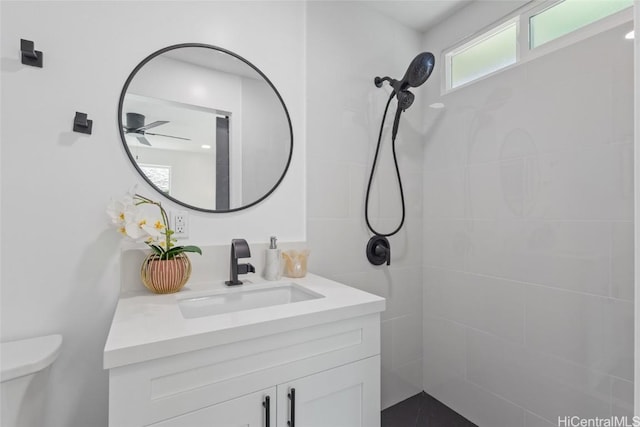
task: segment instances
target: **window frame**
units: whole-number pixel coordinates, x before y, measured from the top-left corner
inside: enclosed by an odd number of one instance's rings
[[[549,0],[542,3],[530,2],[491,24],[468,36],[441,52],[442,67],[441,90],[441,96],[458,90],[529,61],[573,44],[600,33],[614,28],[625,23],[633,21],[633,5],[572,31],[534,48],[530,47],[530,18],[560,3],[565,0]],[[517,21],[516,34],[516,62],[493,71],[475,79],[455,87],[451,87],[451,71],[452,59],[456,54],[489,38],[512,24]]]
[[[562,48],[618,26],[633,19],[633,4],[625,8],[597,20],[549,41],[537,47],[531,47],[531,36],[530,19],[534,16],[554,7],[565,0],[549,0],[537,6],[527,8],[521,12],[522,20],[527,24],[526,43],[527,56],[538,56]]]
[[[500,21],[497,25],[492,26],[487,30],[480,32],[473,36],[463,40],[451,48],[446,50],[444,54],[445,72],[445,86],[448,91],[458,89],[478,80],[498,72],[506,68],[514,65],[518,63],[520,57],[521,45],[517,42],[520,38],[520,29],[521,22],[516,16],[508,19]],[[453,57],[471,48],[488,40],[512,26],[514,24],[516,28],[516,50],[515,61],[511,64],[493,71],[477,78],[454,87],[452,85]]]

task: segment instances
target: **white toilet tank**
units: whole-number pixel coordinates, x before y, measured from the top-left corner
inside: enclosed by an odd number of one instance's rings
[[[0,343],[0,393],[1,401],[0,414],[0,427],[40,427],[45,425],[43,415],[44,394],[47,389],[45,385],[47,380],[47,369],[55,360],[59,353],[62,342],[62,335],[50,335],[28,339]]]

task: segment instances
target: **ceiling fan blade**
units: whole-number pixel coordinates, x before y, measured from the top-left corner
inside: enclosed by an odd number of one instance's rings
[[[174,136],[162,134],[153,133],[145,132],[146,135],[162,136],[165,137],[177,139],[189,141],[192,139],[187,138]]]
[[[139,127],[135,130],[140,131],[144,131],[170,122],[168,121],[156,121],[140,127]]]
[[[147,146],[151,146],[151,143],[143,136],[138,136],[136,137],[140,143]]]

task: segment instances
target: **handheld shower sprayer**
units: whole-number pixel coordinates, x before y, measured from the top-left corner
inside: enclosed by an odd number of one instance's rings
[[[401,113],[405,111],[413,104],[415,97],[413,93],[407,90],[403,90],[397,93],[397,108],[393,126],[392,131],[392,139],[395,140],[397,133],[399,125],[399,121]]]
[[[435,65],[435,56],[429,52],[422,52],[413,59],[402,78],[397,80],[387,76],[383,77],[375,77],[374,82],[375,86],[380,88],[386,80],[393,89],[385,108],[380,128],[376,150],[367,188],[365,204],[365,220],[368,227],[374,235],[370,240],[367,246],[367,257],[372,264],[379,265],[385,262],[390,265],[390,244],[386,238],[395,235],[403,226],[406,213],[402,183],[396,155],[395,143],[399,125],[401,113],[409,108],[415,100],[415,96],[408,88],[416,88],[424,84],[431,74]],[[379,233],[372,226],[369,220],[368,207],[371,187],[380,149],[385,120],[390,103],[395,96],[397,100],[397,107],[392,130],[392,150],[401,199],[402,213],[401,221],[395,230],[389,233]]]

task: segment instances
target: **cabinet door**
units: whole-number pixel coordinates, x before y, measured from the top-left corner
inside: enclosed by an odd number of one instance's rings
[[[278,386],[278,427],[317,427],[380,427],[380,360],[378,355],[370,358],[289,382]]]
[[[276,387],[271,388],[200,409],[199,410],[153,424],[149,427],[275,427],[276,411]],[[269,406],[265,405],[268,400]]]

